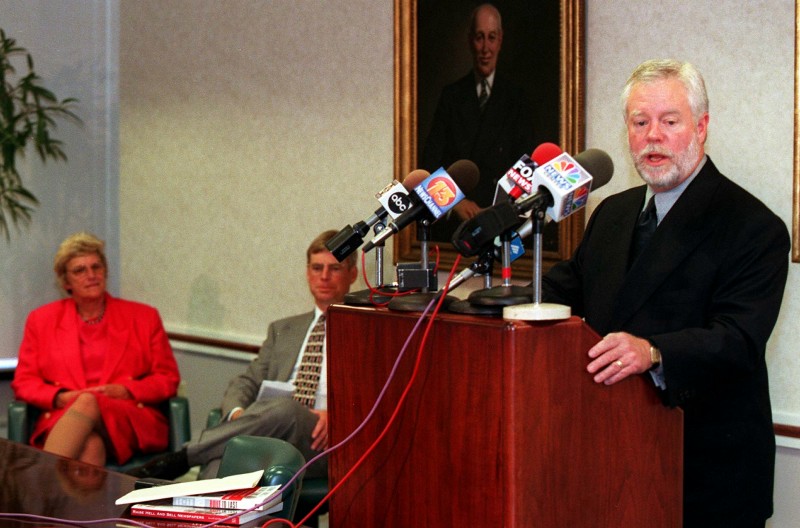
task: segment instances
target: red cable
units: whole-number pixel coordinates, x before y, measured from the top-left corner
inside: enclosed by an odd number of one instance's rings
[[[428,322],[419,347],[415,365],[410,378],[403,392],[400,397],[396,406],[386,425],[379,435],[366,451],[362,455],[345,475],[311,511],[292,528],[298,528],[304,524],[349,478],[354,472],[366,459],[369,454],[373,451],[388,432],[389,429],[394,422],[417,376],[421,362],[423,350],[434,321],[447,294],[449,285],[454,273],[462,257],[458,254],[448,277],[445,288],[442,291],[436,306]],[[267,526],[273,521],[269,521],[263,526]],[[281,519],[274,519],[274,521],[286,521]]]

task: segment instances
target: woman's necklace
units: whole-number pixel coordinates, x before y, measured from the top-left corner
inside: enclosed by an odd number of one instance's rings
[[[88,325],[95,325],[101,322],[103,319],[105,311],[105,302],[102,307],[102,309],[99,315],[93,318],[88,319],[84,318],[81,314],[81,319]]]

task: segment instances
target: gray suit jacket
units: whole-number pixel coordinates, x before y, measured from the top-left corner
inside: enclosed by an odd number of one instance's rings
[[[245,408],[255,401],[262,381],[266,379],[278,381],[288,381],[301,350],[302,344],[309,327],[314,317],[314,310],[307,313],[286,318],[276,321],[270,324],[267,337],[262,346],[256,359],[252,362],[244,373],[232,379],[224,395],[222,403],[222,411],[224,417],[233,409],[237,407]]]
[[[240,407],[247,409],[241,417],[233,421],[225,421],[214,427],[204,430],[198,439],[187,444],[187,457],[191,465],[204,465],[199,478],[215,478],[227,441],[237,435],[250,435],[280,438],[296,446],[309,461],[319,453],[311,448],[311,435],[319,417],[300,403],[290,398],[270,398],[255,402],[262,380],[288,381],[301,350],[305,336],[314,316],[314,311],[308,313],[279,320],[269,326],[268,334],[257,356],[244,373],[232,379],[224,395],[222,406],[223,415],[228,415],[233,408]],[[327,462],[322,462],[314,465],[306,471],[306,475],[323,476],[327,474]]]

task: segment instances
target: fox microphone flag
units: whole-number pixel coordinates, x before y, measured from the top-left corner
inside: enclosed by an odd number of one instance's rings
[[[516,200],[522,196],[526,196],[536,191],[532,183],[534,171],[539,167],[545,164],[563,152],[561,148],[557,145],[552,143],[541,143],[533,152],[531,156],[523,155],[506,173],[498,182],[498,186],[505,191],[512,200]]]

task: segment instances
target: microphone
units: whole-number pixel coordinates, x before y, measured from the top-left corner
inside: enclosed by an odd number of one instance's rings
[[[425,220],[430,220],[434,221],[445,214],[464,198],[464,191],[469,192],[477,183],[479,176],[477,165],[470,160],[459,160],[450,165],[447,170],[440,168],[417,185],[410,194],[410,198],[413,204],[408,210],[401,214],[390,223],[369,242],[365,245],[363,251],[367,252],[401,230],[414,221]]]
[[[523,155],[506,173],[498,182],[498,187],[505,191],[508,196],[513,200],[517,200],[520,196],[529,194],[533,191],[532,179],[535,169],[545,164],[563,152],[559,146],[553,143],[545,143],[539,145],[534,150],[531,156]],[[497,196],[497,192],[495,202],[498,203]]]
[[[409,197],[409,192],[431,174],[427,170],[417,169],[408,174],[404,179],[402,184],[395,181],[375,195],[378,199],[382,206],[369,218],[364,223],[368,228],[390,215],[393,220],[406,211],[413,205]],[[372,219],[377,216],[377,220]]]
[[[395,180],[380,191],[376,195],[382,206],[375,211],[370,217],[353,225],[347,225],[326,243],[326,247],[340,263],[363,243],[363,238],[368,233],[370,228],[390,216],[394,219],[409,210],[414,204],[409,197],[409,190],[412,190],[431,174],[423,169],[416,169],[408,174],[401,184]]]
[[[588,149],[572,158],[568,153],[563,153],[534,171],[533,178],[534,189],[538,187],[537,192],[518,201],[513,205],[522,213],[537,207],[547,206],[547,213],[553,221],[558,222],[586,206],[590,191],[603,186],[611,179],[614,170],[613,162],[607,153],[599,149]]]
[[[524,220],[519,216],[535,208],[540,209],[546,208],[552,220],[559,221],[585,206],[590,189],[598,189],[610,181],[614,169],[612,160],[604,151],[597,149],[588,149],[573,158],[564,152],[535,170],[532,178],[537,192],[512,203],[503,203],[487,208],[471,219],[464,221],[456,230],[452,238],[453,245],[464,256],[475,256],[498,236],[519,226]]]

